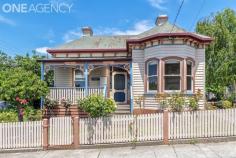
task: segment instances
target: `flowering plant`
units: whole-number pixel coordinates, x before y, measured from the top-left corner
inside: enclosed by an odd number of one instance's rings
[[[16,97],[15,100],[17,103],[18,115],[18,119],[19,121],[23,121],[24,111],[24,107],[23,109],[22,105],[26,105],[30,102],[26,99],[22,99],[18,97]]]
[[[61,101],[62,106],[63,106],[67,109],[68,108],[72,105],[71,101],[68,99],[62,98]]]
[[[27,105],[28,104],[28,100],[26,99],[21,99],[18,97],[16,97],[16,102],[20,103],[22,105]]]

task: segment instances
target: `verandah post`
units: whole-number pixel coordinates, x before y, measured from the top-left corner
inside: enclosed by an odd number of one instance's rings
[[[167,110],[166,109],[163,113],[163,142],[164,144],[168,144],[169,143],[169,139],[168,141],[169,137],[169,115],[168,117],[169,114]]]
[[[132,114],[133,110],[133,90],[132,92],[133,88],[133,72],[132,61],[129,63],[130,67],[130,111]]]
[[[49,143],[49,138],[48,140],[49,136],[49,131],[48,133],[49,129],[49,120],[50,119],[47,118],[43,119],[43,149],[46,150],[48,149]]]
[[[41,62],[41,80],[44,81],[44,64],[45,63]],[[43,109],[43,107],[44,101],[43,103],[44,98],[42,97],[41,96],[40,104],[40,108]]]
[[[85,82],[85,96],[88,96],[88,63],[86,63],[84,64],[84,68]]]
[[[78,148],[80,143],[79,139],[80,141],[80,133],[79,122],[80,118],[77,116],[73,117],[72,116],[73,122],[73,142],[74,148]]]

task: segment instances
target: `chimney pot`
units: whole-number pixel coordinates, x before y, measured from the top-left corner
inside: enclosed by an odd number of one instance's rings
[[[83,36],[93,36],[93,31],[91,27],[83,27],[82,30]]]
[[[156,24],[158,26],[159,26],[167,22],[168,20],[168,16],[166,15],[159,15],[156,19],[155,25]]]

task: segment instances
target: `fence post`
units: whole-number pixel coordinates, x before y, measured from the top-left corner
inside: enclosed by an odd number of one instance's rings
[[[48,133],[49,129],[49,120],[50,119],[47,118],[43,119],[43,149],[46,150],[48,149],[49,143],[49,139],[48,141],[49,135],[49,131]]]
[[[79,121],[80,120],[78,116],[76,116],[72,118],[73,120],[73,142],[74,148],[78,148],[79,146],[80,141],[79,143],[80,136]]]
[[[163,142],[164,144],[168,144],[169,143],[168,139],[169,135],[169,117],[168,116],[169,114],[167,110],[165,110],[163,114]]]

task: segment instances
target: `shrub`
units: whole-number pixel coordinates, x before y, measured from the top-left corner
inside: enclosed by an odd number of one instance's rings
[[[18,115],[16,111],[12,110],[3,110],[5,111],[1,111],[0,114],[0,122],[17,122],[18,120]]]
[[[163,110],[167,108],[168,108],[168,95],[165,93],[159,93],[155,96],[157,103],[161,104],[160,105],[160,108]]]
[[[71,101],[68,99],[62,98],[61,101],[62,106],[66,108],[67,109],[72,105]]]
[[[168,100],[168,104],[169,104],[171,109],[173,110],[171,111],[181,112],[183,110],[185,103],[185,99],[183,95],[184,94],[172,94]]]
[[[222,102],[222,108],[227,109],[228,108],[232,108],[232,102],[228,101],[229,100],[225,100],[223,101]]]
[[[45,98],[44,102],[44,106],[49,109],[53,108],[58,106],[58,102],[56,100],[52,100],[48,98]]]
[[[38,109],[34,109],[33,107],[27,106],[24,111],[24,121],[35,121],[43,119],[42,118],[42,111]]]
[[[113,113],[116,109],[116,104],[114,100],[109,98],[105,98],[102,96],[98,95],[92,95],[87,97],[82,100],[78,101],[78,105],[86,112],[88,112],[91,117],[100,117],[107,116],[111,113]]]
[[[192,110],[198,110],[198,106],[199,108],[198,103],[198,99],[197,101],[195,97],[189,97],[189,108]]]

